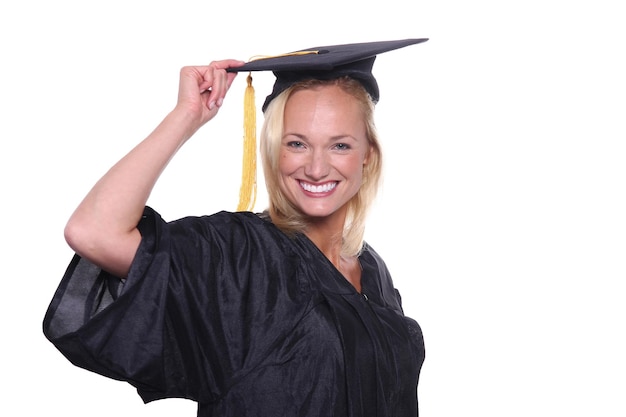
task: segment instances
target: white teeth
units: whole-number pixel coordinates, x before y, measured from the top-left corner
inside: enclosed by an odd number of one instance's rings
[[[303,189],[309,192],[316,193],[322,193],[327,192],[335,188],[337,184],[337,182],[326,183],[321,185],[313,185],[308,183],[300,182],[301,185]]]

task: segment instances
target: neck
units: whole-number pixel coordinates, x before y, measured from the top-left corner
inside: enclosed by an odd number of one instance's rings
[[[342,255],[343,231],[345,216],[339,217],[319,219],[310,222],[305,233],[308,237],[330,261],[335,267],[355,288],[359,293],[361,290],[361,274],[360,265],[356,256],[346,257]]]
[[[338,268],[341,258],[343,235],[343,230],[345,217],[332,216],[324,219],[311,219],[307,227],[305,234],[336,267]]]

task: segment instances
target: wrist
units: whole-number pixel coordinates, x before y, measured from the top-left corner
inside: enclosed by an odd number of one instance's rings
[[[182,139],[182,143],[186,142],[203,124],[200,116],[177,105],[166,117],[164,121],[170,128],[175,130]]]

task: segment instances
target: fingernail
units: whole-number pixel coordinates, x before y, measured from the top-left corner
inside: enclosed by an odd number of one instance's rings
[[[211,101],[209,104],[209,108],[210,110],[214,109],[216,104],[215,101]]]
[[[217,106],[220,107],[221,107],[224,101],[223,98],[219,98],[217,102]]]

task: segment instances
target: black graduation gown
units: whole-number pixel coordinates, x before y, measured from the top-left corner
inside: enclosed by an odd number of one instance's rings
[[[360,258],[362,269],[362,294],[358,293],[311,241],[302,235],[291,239],[257,214],[221,212],[210,216],[189,217],[167,223],[148,206],[138,227],[143,238],[126,280],[115,278],[75,254],[44,317],[44,335],[75,365],[134,385],[145,402],[172,396],[198,401],[198,416],[243,417],[376,416],[417,417],[417,383],[425,352],[419,324],[403,315],[400,299],[383,260],[367,244]]]

